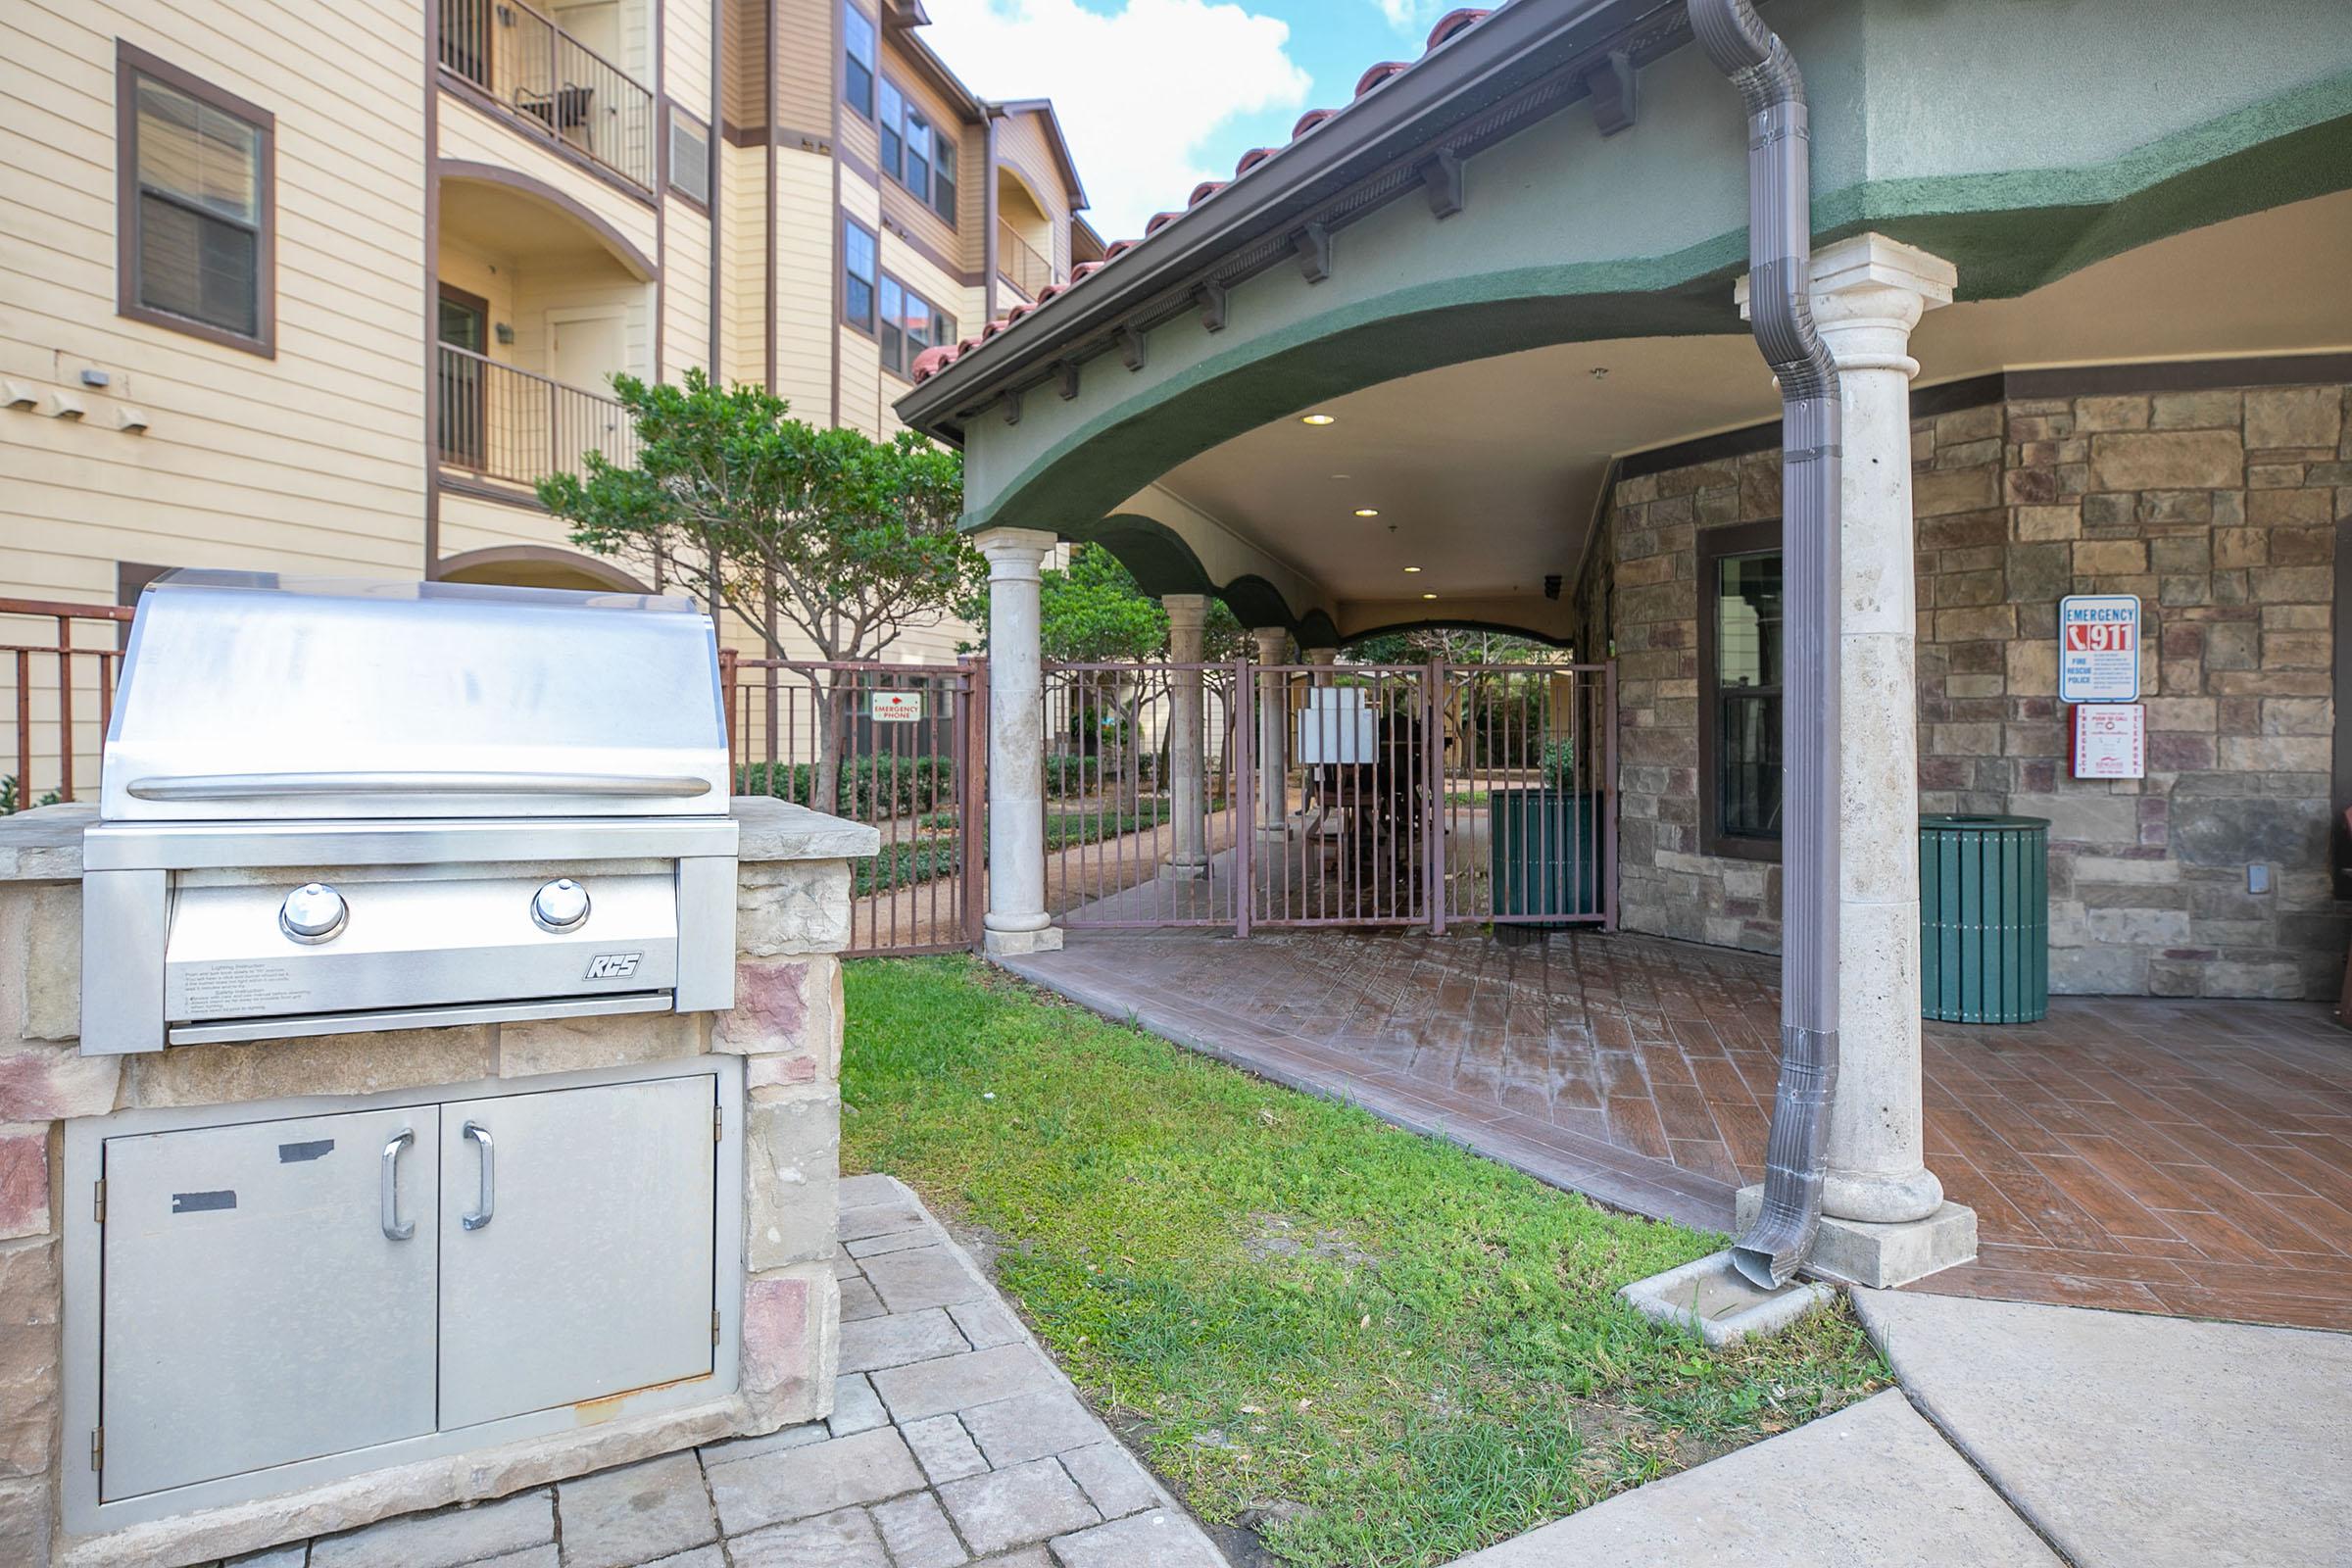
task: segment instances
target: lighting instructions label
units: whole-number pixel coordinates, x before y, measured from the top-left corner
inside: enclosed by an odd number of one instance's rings
[[[179,995],[166,997],[171,1015],[192,1019],[252,1016],[289,1010],[308,1000],[311,992],[284,963],[270,960],[235,960],[174,966],[167,989]]]
[[[2070,704],[2133,703],[2139,699],[2140,642],[2140,606],[2136,595],[2079,595],[2066,597],[2060,601],[2058,681],[2060,701]]]

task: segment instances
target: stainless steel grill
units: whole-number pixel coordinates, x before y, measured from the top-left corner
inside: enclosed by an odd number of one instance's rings
[[[179,571],[147,588],[133,625],[102,767],[100,822],[85,833],[83,1052],[115,1054],[174,1045],[616,1012],[718,1009],[732,1005],[736,826],[729,816],[723,707],[711,622],[685,600],[436,583],[357,583]]]

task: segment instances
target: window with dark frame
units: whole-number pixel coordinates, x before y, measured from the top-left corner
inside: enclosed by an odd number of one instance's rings
[[[875,312],[878,258],[876,235],[855,220],[845,217],[843,232],[843,320],[870,334],[875,330]]]
[[[1778,521],[1699,530],[1697,575],[1700,590],[1700,818],[1704,853],[1758,859],[1779,859],[1782,833],[1783,566]]]
[[[869,120],[875,117],[876,50],[875,24],[856,7],[845,1],[843,8],[844,55],[843,94],[845,103]]]
[[[957,158],[956,143],[948,130],[937,125],[898,87],[886,77],[880,80],[877,119],[881,170],[953,226],[956,221]]]
[[[271,355],[274,341],[273,116],[120,41],[118,45],[119,314],[250,351]]]
[[[955,318],[885,271],[879,283],[881,363],[885,370],[903,377],[910,375],[913,361],[927,349],[956,341]]]

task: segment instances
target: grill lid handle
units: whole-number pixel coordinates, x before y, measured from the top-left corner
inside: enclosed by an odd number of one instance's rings
[[[688,775],[427,771],[354,771],[346,772],[236,774],[138,778],[125,787],[132,798],[158,802],[218,801],[365,794],[505,795],[692,798],[711,792],[710,780]]]

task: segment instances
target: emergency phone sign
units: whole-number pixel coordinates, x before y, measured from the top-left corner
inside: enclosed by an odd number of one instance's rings
[[[2074,595],[2061,600],[2059,611],[2059,699],[2067,704],[2136,703],[2140,694],[2140,607],[2136,595]]]

